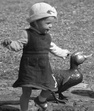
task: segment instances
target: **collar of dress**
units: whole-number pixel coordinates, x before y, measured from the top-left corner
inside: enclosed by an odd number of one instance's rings
[[[41,34],[40,31],[39,31],[33,27],[32,26],[29,28],[35,31],[40,34]]]

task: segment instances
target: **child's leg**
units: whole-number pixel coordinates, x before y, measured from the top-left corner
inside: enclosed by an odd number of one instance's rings
[[[49,90],[42,90],[39,96],[39,100],[43,102],[43,101],[47,101],[46,100],[49,96],[51,93]]]
[[[21,111],[27,111],[28,109],[28,105],[30,97],[32,90],[32,88],[24,87],[22,87],[22,94],[20,98],[20,103]]]
[[[41,107],[43,111],[45,111],[46,108],[47,110],[47,106],[48,106],[46,101],[49,96],[51,93],[49,90],[42,90],[39,96],[36,98],[35,97],[35,101],[34,99],[35,103]]]

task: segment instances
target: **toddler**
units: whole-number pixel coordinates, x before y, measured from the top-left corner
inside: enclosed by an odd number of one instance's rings
[[[28,105],[30,96],[32,92],[32,89],[40,89],[41,91],[40,95],[34,99],[35,104],[36,104],[44,111],[46,110],[48,105],[46,100],[52,91],[57,91],[57,83],[51,68],[49,61],[49,52],[50,52],[59,57],[64,59],[71,53],[66,49],[62,49],[56,45],[51,41],[51,37],[49,33],[49,31],[52,27],[53,20],[54,21],[57,17],[57,12],[55,8],[48,4],[43,2],[41,2],[33,5],[30,10],[30,14],[27,20],[30,24],[30,27],[27,29],[23,30],[22,35],[23,39],[22,37],[20,40],[15,41],[8,39],[6,39],[2,42],[3,46],[13,51],[16,51],[23,50],[23,51],[20,63],[19,72],[18,78],[13,85],[14,88],[18,87],[22,87],[22,94],[20,98],[20,103],[21,111],[27,111],[28,109]]]

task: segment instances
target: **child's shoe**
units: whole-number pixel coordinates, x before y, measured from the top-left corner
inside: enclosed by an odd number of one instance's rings
[[[44,102],[40,102],[37,96],[34,100],[36,106],[37,104],[40,108],[39,107],[38,111],[47,111],[47,106],[48,106],[46,101]]]

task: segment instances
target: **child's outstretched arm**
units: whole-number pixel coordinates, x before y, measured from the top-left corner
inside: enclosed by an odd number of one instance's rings
[[[28,40],[27,37],[27,32],[25,31],[23,31],[21,37],[21,39],[16,41],[11,40],[9,39],[5,39],[5,40],[1,42],[1,46],[2,45],[7,48],[13,51],[17,51],[22,50],[24,45],[26,45]]]
[[[66,50],[68,49],[63,49],[57,46],[55,43],[51,42],[51,46],[50,49],[51,53],[52,53],[57,56],[62,58],[65,59],[70,55],[70,51]]]

